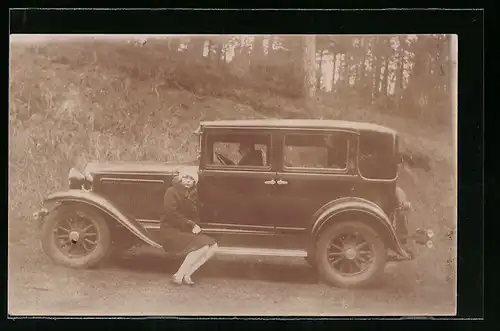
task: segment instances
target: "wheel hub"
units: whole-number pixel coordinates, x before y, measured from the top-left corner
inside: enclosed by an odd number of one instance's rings
[[[79,232],[75,231],[71,231],[69,235],[69,238],[71,242],[76,243],[79,239],[80,235]]]
[[[357,255],[357,251],[356,250],[354,247],[349,247],[344,250],[344,255],[347,259],[352,260],[354,260],[355,259]]]

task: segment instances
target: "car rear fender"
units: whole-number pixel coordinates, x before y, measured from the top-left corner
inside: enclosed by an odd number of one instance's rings
[[[58,192],[48,196],[43,203],[49,206],[54,206],[54,204],[72,202],[82,203],[93,207],[103,212],[119,223],[129,231],[144,242],[156,248],[161,248],[162,246],[154,240],[148,232],[135,219],[128,217],[109,201],[103,197],[90,191],[80,190],[68,190],[70,191]]]
[[[385,212],[381,208],[371,201],[357,197],[345,197],[330,202],[326,204],[316,212],[313,218],[312,231],[313,238],[316,238],[327,225],[343,220],[350,214],[364,215],[363,221],[372,223],[380,233],[387,247],[406,258],[410,258],[410,256],[404,249],[398,239],[394,228]]]

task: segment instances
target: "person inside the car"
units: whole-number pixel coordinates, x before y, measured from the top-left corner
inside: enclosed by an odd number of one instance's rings
[[[242,157],[238,163],[238,165],[253,166],[263,166],[264,164],[262,153],[262,151],[258,150],[256,150],[253,143],[249,142],[241,142],[239,146],[239,152],[242,156]]]
[[[327,167],[334,169],[342,169],[345,167],[347,158],[347,149],[346,151],[347,144],[345,140],[339,137],[337,137],[330,135],[325,138],[325,145],[328,151],[327,162]]]
[[[215,240],[201,233],[201,228],[196,224],[197,214],[195,196],[195,190],[198,177],[196,172],[180,171],[178,175],[172,180],[172,186],[167,189],[164,198],[164,210],[160,225],[161,240],[164,251],[170,254],[178,256],[185,256],[183,263],[172,277],[172,282],[177,285],[185,284],[190,285],[194,284],[191,278],[192,274],[213,256],[218,246]]]

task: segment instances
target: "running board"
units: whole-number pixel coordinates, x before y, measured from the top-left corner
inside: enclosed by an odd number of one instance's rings
[[[217,255],[236,255],[259,256],[263,256],[286,257],[299,257],[303,258],[307,257],[307,252],[303,250],[276,249],[256,248],[234,247],[219,247],[216,252]]]

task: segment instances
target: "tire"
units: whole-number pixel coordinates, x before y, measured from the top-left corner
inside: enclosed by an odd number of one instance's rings
[[[109,226],[104,217],[97,211],[93,208],[82,204],[63,204],[47,216],[42,226],[42,248],[46,255],[56,264],[74,268],[90,268],[95,267],[108,257],[111,250],[112,243]]]
[[[347,222],[343,221],[338,223],[333,224],[322,232],[317,242],[315,256],[317,269],[322,280],[327,283],[333,286],[345,288],[358,287],[364,287],[371,284],[383,273],[387,258],[385,246],[379,235],[373,228],[362,222],[356,221]],[[329,261],[329,255],[332,260],[334,261]],[[354,248],[357,244],[358,249]]]

